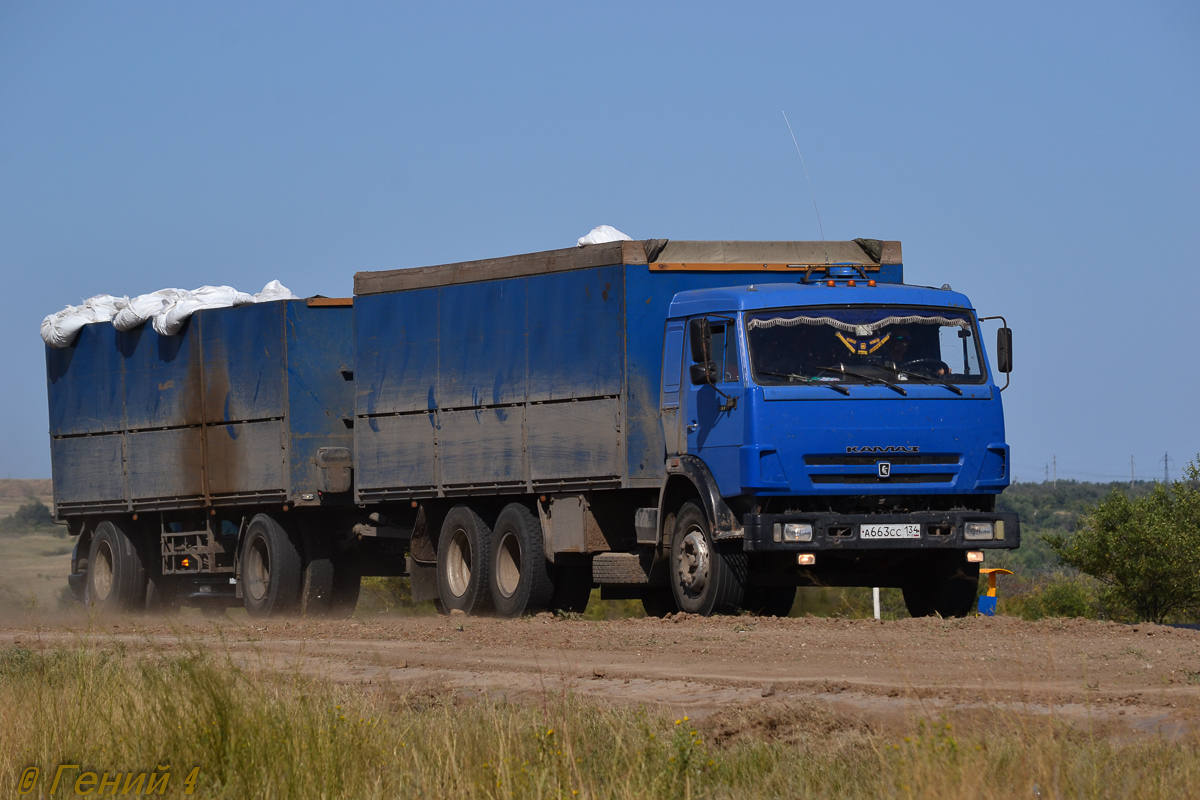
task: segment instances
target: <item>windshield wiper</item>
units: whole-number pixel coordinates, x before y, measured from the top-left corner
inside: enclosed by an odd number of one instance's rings
[[[811,377],[797,374],[787,373],[781,373],[762,370],[756,370],[757,374],[784,378],[793,381],[801,381],[810,384],[815,384],[824,386],[844,395],[849,396],[849,390],[842,386],[828,382],[818,381]]]
[[[901,387],[881,378],[876,377],[863,373],[847,369],[841,364],[837,367],[818,367],[818,369],[841,373],[862,379],[866,382],[880,384],[904,396],[908,396],[906,390]]]
[[[921,379],[926,379],[938,383],[959,396],[963,395],[962,390],[954,384],[938,376],[917,372],[906,372],[896,367],[885,364],[871,365],[888,370],[898,376],[901,374],[909,375]]]

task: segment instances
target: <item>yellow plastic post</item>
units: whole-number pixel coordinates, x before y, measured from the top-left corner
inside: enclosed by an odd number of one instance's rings
[[[997,584],[996,586],[997,573],[1010,575],[1014,573],[1006,569],[998,568],[989,568],[987,569],[981,569],[980,572],[988,575],[988,588],[986,596],[993,597],[997,597]]]

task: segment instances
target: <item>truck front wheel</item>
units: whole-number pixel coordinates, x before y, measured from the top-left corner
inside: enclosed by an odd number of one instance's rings
[[[437,560],[438,592],[442,607],[447,613],[456,609],[471,614],[488,610],[491,605],[488,574],[491,561],[492,532],[478,514],[466,506],[456,506],[447,514],[439,536]]]
[[[979,563],[967,563],[962,552],[938,553],[902,587],[905,604],[911,616],[916,617],[939,615],[944,618],[968,616],[974,605],[978,587]]]
[[[746,559],[744,553],[712,538],[707,517],[699,505],[689,501],[681,509],[676,518],[670,549],[671,586],[679,611],[707,616],[732,610],[743,602],[746,583]]]
[[[101,613],[127,612],[144,608],[147,580],[146,570],[130,537],[118,524],[111,521],[104,521],[97,526],[89,548],[88,567],[85,595],[86,604]]]
[[[250,616],[259,617],[293,610],[300,601],[301,579],[301,557],[296,541],[277,521],[267,514],[259,514],[251,520],[243,547],[241,562],[241,580],[245,606]]]

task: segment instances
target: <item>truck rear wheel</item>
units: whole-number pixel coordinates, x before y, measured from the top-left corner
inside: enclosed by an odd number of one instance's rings
[[[447,514],[439,536],[437,560],[437,574],[439,598],[445,612],[460,610],[468,614],[475,614],[491,609],[488,573],[491,561],[491,530],[478,514],[466,506],[456,506]]]
[[[259,514],[251,520],[243,547],[241,561],[241,580],[245,606],[250,616],[259,617],[293,610],[300,601],[301,583],[301,557],[296,541],[277,521],[267,514]]]
[[[708,616],[729,611],[741,604],[744,598],[746,579],[746,559],[744,553],[713,540],[705,513],[696,502],[688,502],[681,509],[676,518],[670,553],[671,585],[676,603],[680,611]]]
[[[147,580],[147,574],[139,554],[128,534],[118,523],[106,520],[97,526],[89,548],[88,569],[85,593],[86,604],[102,614],[128,612],[144,609]]]
[[[528,508],[518,503],[512,503],[504,508],[498,518],[492,533],[494,545],[491,562],[490,585],[494,608],[500,616],[513,617],[547,608],[555,590],[549,576],[540,522]]]
[[[979,563],[967,563],[963,552],[936,553],[925,568],[917,573],[902,588],[905,605],[911,616],[916,617],[939,615],[944,618],[967,616],[972,610],[976,598],[979,573]]]

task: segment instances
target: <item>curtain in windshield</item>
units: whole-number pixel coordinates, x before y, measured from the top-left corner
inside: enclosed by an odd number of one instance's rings
[[[761,385],[830,382],[864,383],[878,380],[930,382],[983,383],[978,333],[970,313],[944,308],[887,307],[877,308],[841,308],[819,307],[787,309],[746,314],[746,328],[754,379]]]

